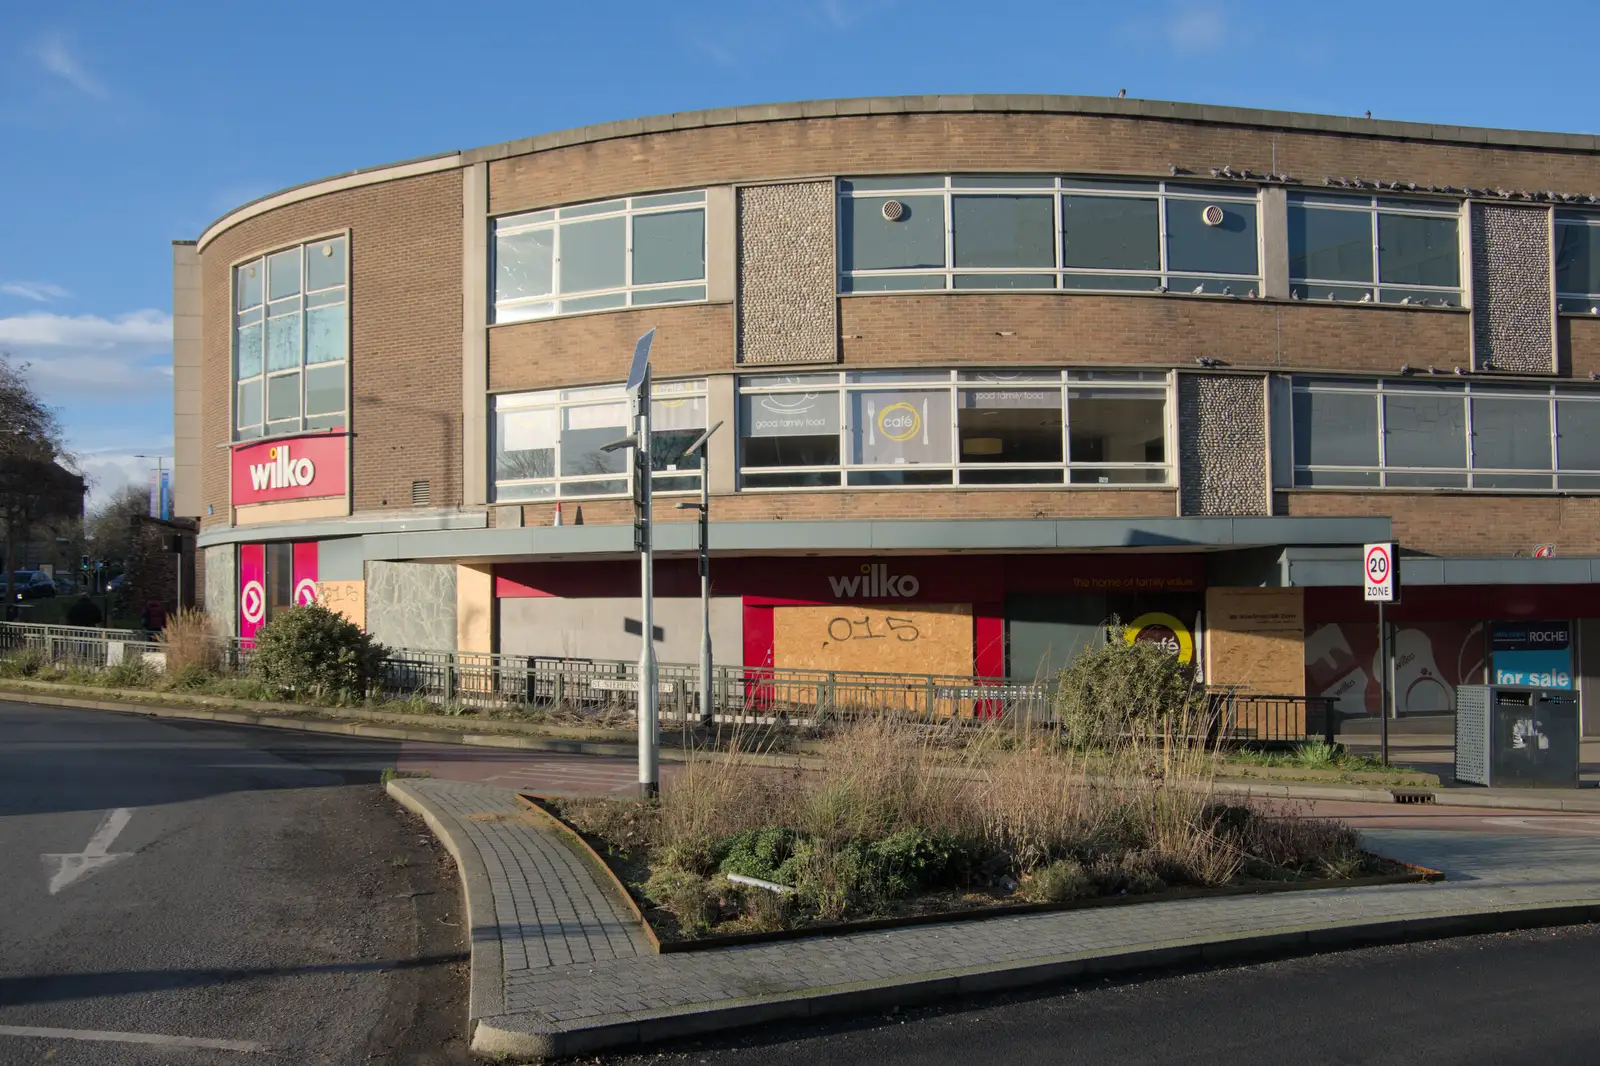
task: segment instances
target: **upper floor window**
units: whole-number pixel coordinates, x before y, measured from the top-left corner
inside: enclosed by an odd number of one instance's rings
[[[935,289],[1166,291],[1253,297],[1259,290],[1258,206],[1255,190],[1171,182],[1042,177],[960,176],[861,178],[840,181],[841,292]]]
[[[495,396],[495,499],[505,501],[622,495],[631,492],[628,470],[632,452],[625,450],[603,451],[603,446],[631,435],[629,400],[623,385]],[[699,490],[701,456],[683,454],[706,429],[706,380],[657,382],[653,386],[651,445],[654,492]]]
[[[345,426],[348,341],[348,280],[346,239],[341,236],[311,242],[275,252],[236,266],[233,272],[232,370],[234,399],[234,440]]]
[[[1600,304],[1600,214],[1560,211],[1555,216],[1555,261],[1558,308],[1563,311],[1590,312]]]
[[[619,199],[502,217],[494,221],[494,321],[509,322],[589,311],[706,299],[705,192],[696,191]]]
[[[1295,485],[1316,487],[1467,488],[1490,490],[1600,490],[1600,391],[1566,386],[1523,387],[1480,383],[1432,382],[1412,379],[1373,381],[1333,378],[1296,378],[1293,385],[1292,426]]]
[[[1125,484],[1162,485],[1168,483],[1168,390],[1166,373],[1061,370],[1001,371],[904,370],[745,377],[739,381],[739,457],[741,487],[753,489],[856,486]]]
[[[1357,197],[1316,193],[1290,193],[1287,211],[1291,296],[1302,299],[1453,306],[1461,305],[1461,253],[1458,232],[1460,205],[1448,202],[1365,196]]]

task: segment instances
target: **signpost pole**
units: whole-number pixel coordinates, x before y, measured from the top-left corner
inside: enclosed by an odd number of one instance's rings
[[[1381,677],[1380,675],[1380,753],[1382,765],[1387,768],[1389,764],[1389,735],[1390,671],[1387,631],[1385,620],[1385,601],[1378,600],[1378,621]]]
[[[1390,658],[1385,612],[1385,605],[1396,600],[1397,576],[1397,562],[1394,543],[1365,544],[1362,556],[1364,599],[1368,602],[1376,602],[1378,609],[1380,692],[1380,749],[1382,765],[1389,766]]]
[[[641,559],[641,651],[638,663],[638,768],[640,793],[647,799],[659,796],[658,684],[653,621],[652,466],[651,457],[651,382],[649,354],[655,331],[652,329],[638,339],[626,385],[633,405],[634,423],[632,480],[635,512],[635,545]],[[623,441],[606,447],[618,447]]]

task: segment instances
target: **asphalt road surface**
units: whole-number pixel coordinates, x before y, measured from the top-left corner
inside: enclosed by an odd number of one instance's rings
[[[466,944],[453,865],[422,825],[381,793],[378,773],[395,762],[394,744],[0,702],[0,1064],[365,1064],[451,1064],[471,1061],[465,1047]]]
[[[675,1045],[653,1054],[603,1057],[612,1066],[688,1064],[786,1066],[874,1064],[1004,1064],[1008,1066],[1140,1066],[1144,1064],[1405,1066],[1432,1063],[1460,1066],[1588,1066],[1600,1061],[1600,1018],[1594,1009],[1600,928],[1592,926],[1476,937],[1352,951],[1259,965],[1086,986],[1030,997],[993,998],[961,1008],[924,1009],[820,1025],[767,1028],[735,1039]]]

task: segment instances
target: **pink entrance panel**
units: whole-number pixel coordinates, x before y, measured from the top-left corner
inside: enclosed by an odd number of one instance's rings
[[[296,542],[293,546],[292,562],[293,580],[293,603],[297,606],[305,606],[319,602],[318,573],[318,545],[316,541]]]
[[[246,544],[239,547],[239,582],[238,597],[239,623],[238,634],[247,646],[251,646],[256,632],[265,620],[267,607],[265,561],[265,544]]]

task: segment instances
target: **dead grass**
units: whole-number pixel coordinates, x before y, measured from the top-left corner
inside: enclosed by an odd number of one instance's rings
[[[169,676],[201,674],[214,675],[221,669],[221,648],[217,632],[208,615],[199,610],[180,610],[169,616],[165,627],[158,638],[166,657],[165,669]]]

